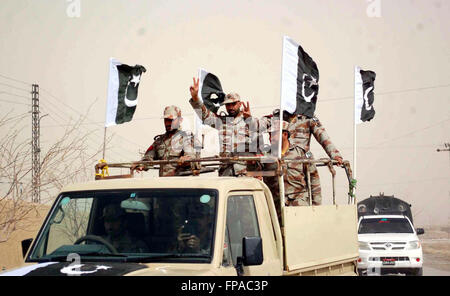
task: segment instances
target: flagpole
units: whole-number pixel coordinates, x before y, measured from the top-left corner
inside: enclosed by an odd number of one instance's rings
[[[357,133],[356,126],[357,125],[356,122],[357,121],[356,114],[356,102],[357,98],[356,89],[356,73],[358,68],[356,65],[354,68],[354,107],[353,111],[354,115],[354,120],[353,129],[354,127],[353,134],[353,179],[356,179],[356,151],[357,147],[356,138],[356,131]],[[355,188],[353,192],[354,192],[355,195],[356,188]]]
[[[105,159],[106,142],[106,136],[107,128],[105,125],[104,129],[104,133],[103,146],[103,152],[102,159]]]
[[[282,100],[283,90],[284,56],[285,37],[283,35],[282,48],[282,61],[280,92],[280,97],[279,120],[279,127],[280,125],[278,148],[278,155],[279,164],[281,163],[282,151],[282,131],[283,107]],[[285,224],[284,220],[285,220],[283,208],[284,208],[285,202],[284,177],[282,173],[278,178],[279,188],[280,200],[281,218],[282,226],[283,228]],[[280,168],[282,172],[283,172],[283,168]],[[274,123],[273,121],[272,124]]]

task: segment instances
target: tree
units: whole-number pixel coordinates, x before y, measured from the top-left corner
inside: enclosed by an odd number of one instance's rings
[[[0,138],[0,242],[5,242],[15,230],[26,229],[29,224],[27,217],[37,211],[38,204],[32,202],[31,198],[33,190],[31,176],[32,167],[31,156],[31,136],[24,137],[25,120],[29,118],[29,113],[14,117],[8,114],[0,118],[0,131],[7,133]],[[41,203],[47,204],[53,201],[57,192],[65,185],[69,183],[86,181],[92,179],[94,166],[102,150],[102,144],[97,147],[88,147],[88,137],[92,130],[87,130],[81,127],[87,116],[83,116],[69,124],[61,135],[55,138],[45,151],[41,151],[40,174],[40,181],[39,188],[41,192]],[[111,140],[110,136],[107,141]]]

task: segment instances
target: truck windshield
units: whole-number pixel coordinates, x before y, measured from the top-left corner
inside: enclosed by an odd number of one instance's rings
[[[210,262],[213,254],[213,241],[215,225],[217,192],[213,190],[185,189],[160,189],[140,190],[124,190],[64,193],[59,196],[36,240],[26,262],[67,261],[68,254],[78,254],[83,261],[103,261],[118,260],[134,262],[166,261],[195,262]]]
[[[362,219],[361,223],[360,223],[358,232],[359,234],[382,233],[412,233],[414,232],[410,224],[407,219],[403,218],[369,218],[365,219]]]

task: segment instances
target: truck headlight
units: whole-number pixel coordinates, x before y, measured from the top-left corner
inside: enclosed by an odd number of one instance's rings
[[[368,242],[358,241],[360,251],[361,250],[371,250],[371,249]]]
[[[410,241],[408,244],[407,248],[410,249],[419,249],[420,247],[421,246],[419,241],[417,240],[415,241]]]

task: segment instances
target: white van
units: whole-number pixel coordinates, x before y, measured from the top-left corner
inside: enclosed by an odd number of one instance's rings
[[[424,234],[423,228],[414,229],[413,225],[408,217],[404,215],[367,215],[359,217],[358,226],[359,257],[357,265],[359,275],[377,275],[397,273],[402,273],[408,275],[414,275],[421,276],[423,272],[422,268],[423,262],[423,256],[421,244],[417,235]]]

